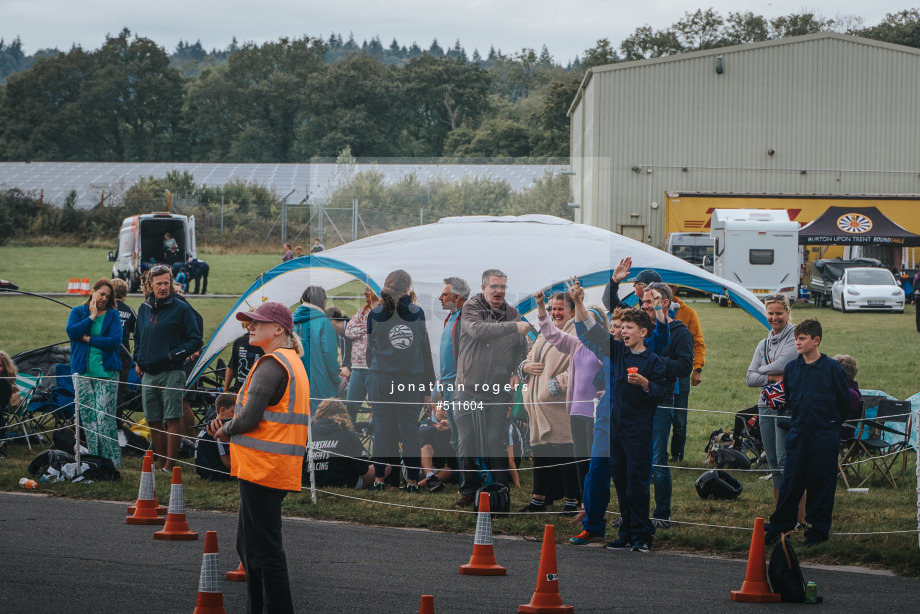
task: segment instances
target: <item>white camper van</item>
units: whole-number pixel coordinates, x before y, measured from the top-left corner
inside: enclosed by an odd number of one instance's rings
[[[716,209],[712,215],[710,235],[714,240],[714,274],[739,284],[760,298],[770,294],[785,294],[792,302],[796,298],[799,280],[800,262],[798,240],[799,223],[789,220],[786,210]],[[721,303],[725,297],[715,296]]]
[[[129,283],[130,292],[136,292],[140,286],[140,275],[155,264],[171,264],[186,261],[189,257],[197,258],[194,216],[189,217],[182,215],[161,212],[132,216],[124,219],[120,230],[117,251],[109,253],[109,260],[113,262],[113,278],[120,278]],[[176,242],[177,249],[174,254],[166,247],[166,233]]]

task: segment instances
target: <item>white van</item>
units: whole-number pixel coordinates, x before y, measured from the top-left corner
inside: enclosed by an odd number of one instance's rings
[[[672,255],[710,272],[714,271],[712,264],[714,249],[714,240],[708,233],[694,232],[672,232],[668,237],[667,252]]]
[[[189,257],[197,258],[194,216],[187,216],[162,212],[156,213],[132,216],[124,219],[120,230],[117,251],[108,253],[109,260],[113,263],[113,278],[120,278],[129,283],[130,292],[136,292],[140,286],[140,275],[155,264],[172,264],[176,262],[185,262]],[[174,253],[167,248],[166,239],[167,232],[175,240],[177,248]]]
[[[714,274],[739,284],[761,299],[770,294],[785,294],[792,302],[796,299],[799,281],[800,265],[800,250],[798,244],[799,223],[789,220],[786,210],[716,209],[712,215],[710,235],[714,240]],[[725,297],[715,296],[713,298],[724,302]]]

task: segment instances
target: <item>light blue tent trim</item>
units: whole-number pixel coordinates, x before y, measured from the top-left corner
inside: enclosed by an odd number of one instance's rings
[[[765,315],[756,309],[736,293],[717,283],[690,274],[664,269],[651,269],[657,271],[664,283],[684,286],[708,293],[728,296],[731,301],[743,309],[766,328],[770,328]],[[605,286],[613,273],[613,269],[598,271],[579,278],[581,285],[586,288]],[[515,306],[523,314],[528,313],[536,308],[535,300],[531,297],[526,297]],[[561,282],[547,288],[550,294],[559,291],[565,291],[566,282]],[[630,304],[635,303],[635,296],[627,297],[626,302]]]
[[[245,303],[247,297],[269,282],[283,275],[301,271],[305,269],[328,269],[338,271],[349,275],[371,287],[378,296],[381,294],[381,286],[368,274],[354,266],[335,259],[322,257],[317,255],[311,255],[300,258],[296,258],[280,264],[261,275],[241,296],[215,330],[219,330],[233,317],[239,306]],[[202,365],[201,369],[190,374],[186,386],[191,387],[205,369],[217,356],[224,348],[220,348],[206,365]],[[202,353],[207,353],[211,348],[211,340],[202,350]]]

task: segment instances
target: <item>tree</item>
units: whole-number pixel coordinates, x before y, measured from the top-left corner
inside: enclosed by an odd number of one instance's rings
[[[25,61],[25,56],[22,50],[22,44],[18,35],[11,43],[7,44],[0,37],[0,84],[11,74],[23,69]]]
[[[765,18],[749,11],[742,13],[729,12],[723,34],[724,38],[728,44],[746,44],[768,40],[770,36],[769,25]]]
[[[772,38],[783,38],[818,33],[823,31],[832,30],[835,21],[826,19],[812,12],[804,11],[800,13],[794,13],[787,16],[778,17],[770,20],[770,24],[772,31]]]
[[[619,57],[607,38],[602,38],[597,41],[595,46],[584,51],[584,58],[581,62],[582,69],[586,70],[592,67],[615,63],[619,61]]]
[[[858,31],[858,35],[876,40],[918,48],[920,48],[920,9],[910,9],[894,13],[887,14],[878,25]]]
[[[442,47],[438,43],[437,38],[435,38],[432,43],[427,53],[432,56],[436,58],[440,58],[444,56],[444,52]]]
[[[707,49],[726,45],[721,33],[724,20],[714,9],[710,8],[705,11],[699,9],[693,13],[686,12],[683,18],[672,26],[672,31],[676,33],[682,47],[686,49]]]
[[[633,34],[629,36],[621,42],[620,48],[625,60],[637,60],[671,55],[680,53],[686,50],[681,43],[678,34],[670,30],[653,31],[648,25],[635,29]]]

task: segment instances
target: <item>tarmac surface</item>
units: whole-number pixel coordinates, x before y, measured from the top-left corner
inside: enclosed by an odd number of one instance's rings
[[[235,551],[236,514],[188,511],[190,528],[201,533],[198,542],[156,542],[151,534],[160,528],[125,525],[125,504],[59,499],[24,493],[0,493],[0,612],[13,614],[61,612],[124,613],[190,612],[195,608],[205,531],[217,530],[222,570],[235,569],[239,561]],[[433,594],[436,613],[516,612],[518,605],[529,603],[535,587],[541,548],[540,541],[495,538],[496,561],[509,569],[506,577],[471,577],[458,574],[458,566],[470,560],[473,536],[286,518],[283,537],[297,612],[415,613],[422,594]],[[647,554],[609,551],[597,546],[573,547],[563,543],[557,547],[559,585],[563,603],[574,606],[576,612],[747,612],[800,610],[806,606],[798,604],[758,605],[731,602],[728,594],[741,586],[745,572],[744,561],[654,551]],[[817,582],[824,600],[820,612],[879,612],[910,611],[920,595],[920,580],[852,568],[805,568],[806,580]],[[246,585],[225,581],[223,587],[225,608],[231,613],[246,611]],[[557,522],[557,532],[565,536],[576,533],[568,521]]]

